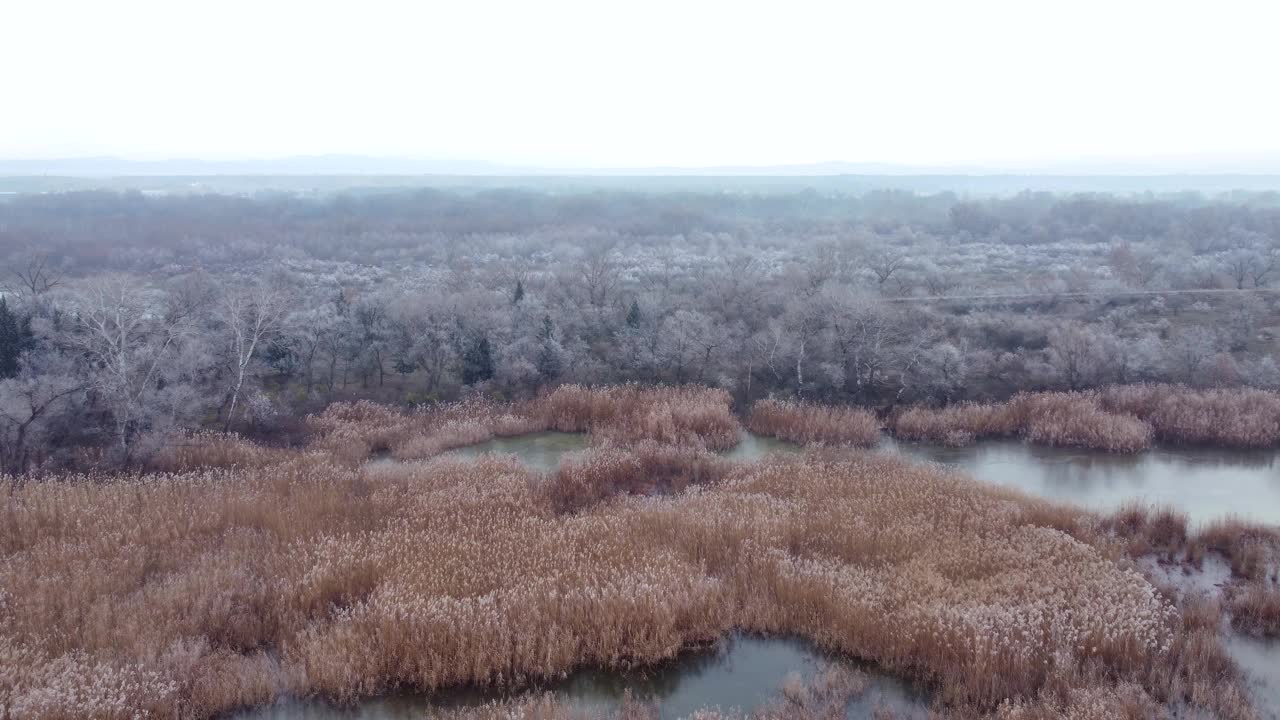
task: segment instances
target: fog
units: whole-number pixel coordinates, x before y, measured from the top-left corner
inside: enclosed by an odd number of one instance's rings
[[[356,12],[341,4],[234,1],[206,7],[142,0],[106,4],[77,0],[57,0],[7,7],[0,67],[22,69],[6,74],[6,112],[0,115],[0,159],[115,155],[135,159],[193,158],[231,160],[339,153],[576,169],[800,165],[833,161],[878,162],[933,169],[1082,172],[1275,172],[1280,96],[1267,90],[1280,53],[1270,36],[1278,18],[1274,4],[1241,0],[1216,3],[1211,14],[1199,2],[1021,2],[795,3],[790,5],[657,2],[631,6],[564,0],[535,4],[494,0],[464,3],[371,2]]]

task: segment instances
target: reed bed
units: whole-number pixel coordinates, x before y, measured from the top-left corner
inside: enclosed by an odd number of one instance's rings
[[[357,463],[377,452],[386,452],[398,460],[426,459],[455,448],[477,444],[498,437],[508,437],[546,430],[590,433],[594,439],[616,445],[651,443],[694,445],[716,450],[728,449],[739,442],[740,425],[730,410],[731,399],[726,391],[694,386],[640,386],[590,387],[566,384],[526,402],[503,403],[477,396],[455,403],[426,406],[407,413],[366,401],[335,404],[308,419],[308,426],[316,437],[316,445],[349,462]]]
[[[684,445],[674,446],[647,441],[637,446],[622,448],[607,445],[567,454],[542,490],[558,512],[569,512],[593,505],[611,496],[621,494],[648,494],[680,492],[690,485],[717,481],[726,475],[732,465],[723,458],[701,447]]]
[[[247,440],[234,433],[201,432],[171,437],[162,442],[162,448],[149,462],[150,469],[161,472],[181,472],[207,468],[262,467],[281,462],[289,457],[293,451],[287,449],[267,447]]]
[[[993,404],[961,403],[940,408],[912,407],[897,413],[891,417],[890,427],[895,436],[903,440],[937,443],[951,447],[967,446],[979,439],[1006,437],[1016,435],[1019,429],[1016,416],[1003,406]]]
[[[591,388],[577,385],[564,385],[538,398],[533,411],[552,429],[569,432],[587,432],[616,444],[629,444],[647,441],[666,444],[698,445],[711,450],[728,450],[739,442],[741,425],[731,411],[731,397],[727,391],[699,386],[675,386],[653,387],[628,384],[617,386]]]
[[[1133,453],[1149,448],[1154,438],[1153,428],[1148,422],[1132,415],[1106,410],[1099,394],[1092,392],[1020,393],[1006,403],[988,404],[965,404],[937,409],[917,407],[898,412],[891,421],[892,432],[901,439],[961,446],[983,439],[1018,436],[1032,443],[1051,446],[1096,449],[1112,452]]]
[[[875,415],[865,409],[847,406],[827,406],[801,402],[767,399],[753,404],[747,425],[752,432],[804,445],[815,444],[869,448],[879,444],[881,426]]]
[[[1228,608],[1233,626],[1240,631],[1250,635],[1268,638],[1280,638],[1280,588],[1273,584],[1254,583],[1247,586],[1232,596]]]
[[[1128,553],[1135,558],[1155,553],[1171,559],[1180,552],[1185,553],[1189,537],[1189,519],[1187,514],[1169,507],[1161,506],[1152,507],[1138,501],[1132,501],[1124,505],[1103,519],[1101,527],[1116,537],[1123,539],[1127,544]]]
[[[895,414],[889,424],[897,438],[956,446],[968,445],[980,439],[1019,436],[1038,444],[1096,449],[1112,452],[1136,452],[1148,448],[1156,440],[1174,445],[1201,445],[1235,448],[1268,448],[1280,446],[1280,393],[1249,388],[1197,390],[1183,386],[1147,384],[1110,387],[1099,391],[1020,393],[1006,403],[957,405],[940,408],[911,407]]]
[[[509,687],[563,675],[581,665],[624,667],[656,663],[735,630],[799,636],[933,685],[939,707],[960,717],[1094,717],[1103,710],[1192,703],[1222,717],[1249,717],[1247,702],[1216,634],[1172,605],[1119,554],[1100,519],[973,481],[937,467],[869,453],[775,457],[757,464],[714,463],[704,448],[643,443],[643,424],[634,445],[595,448],[568,463],[561,481],[546,482],[511,458],[439,458],[416,464],[353,466],[343,446],[320,434],[316,447],[267,465],[5,485],[0,509],[0,717],[21,718],[210,717],[292,693],[350,700],[404,687],[427,691],[461,685]],[[367,447],[396,443],[396,416],[350,406],[323,420]],[[699,412],[669,414],[685,423],[689,435],[715,438],[722,424]],[[655,475],[687,488],[674,494],[618,494],[645,489]],[[615,412],[590,425],[591,430],[642,414]],[[349,428],[352,413],[367,416],[368,432]]]
[[[1280,446],[1280,393],[1252,388],[1217,389],[1195,389],[1176,385],[1147,384],[1112,387],[1103,390],[1099,395],[1104,408],[1111,412],[1127,413],[1138,417],[1152,425],[1157,438],[1164,442],[1182,445],[1203,445],[1238,448],[1268,448]]]

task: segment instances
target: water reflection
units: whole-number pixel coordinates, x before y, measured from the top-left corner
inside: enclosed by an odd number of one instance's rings
[[[578,671],[563,681],[534,691],[550,690],[577,709],[600,714],[616,708],[628,690],[636,699],[651,699],[660,702],[662,718],[683,718],[702,708],[737,709],[748,713],[777,698],[778,690],[789,673],[796,672],[809,677],[828,662],[849,662],[825,655],[802,640],[736,636],[709,650],[685,653],[672,662],[654,668],[624,672],[593,669]],[[449,707],[472,706],[504,696],[490,692],[459,691],[437,696],[407,695],[389,696],[366,701],[354,707],[339,708],[319,701],[288,701],[240,715],[240,720],[403,720],[428,716],[433,711]],[[927,696],[921,689],[881,674],[870,672],[870,687],[847,706],[846,718],[871,719],[877,709],[885,708],[901,718],[927,717]]]
[[[951,465],[979,479],[1024,490],[1037,495],[1105,510],[1113,509],[1127,501],[1138,500],[1146,503],[1171,505],[1186,511],[1194,522],[1203,522],[1232,513],[1270,524],[1280,524],[1280,454],[1275,451],[1239,451],[1212,449],[1154,449],[1133,456],[1029,445],[1018,441],[986,441],[963,449],[895,442],[888,438],[880,447],[918,459]]]

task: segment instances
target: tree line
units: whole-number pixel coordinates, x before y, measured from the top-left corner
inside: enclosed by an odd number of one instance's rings
[[[0,457],[5,471],[136,462],[176,431],[202,428],[279,435],[333,400],[367,397],[411,406],[475,392],[518,398],[558,383],[699,383],[726,388],[743,407],[768,394],[876,406],[1001,398],[1024,389],[1076,389],[1149,380],[1209,385],[1280,386],[1275,357],[1276,298],[1268,292],[1275,275],[1280,214],[1264,197],[1233,200],[1028,195],[980,200],[903,194],[748,196],[414,192],[319,200],[290,197],[158,197],[105,193],[21,197],[0,203],[0,256],[5,258],[0,326]],[[932,299],[1012,290],[1044,298],[1036,302],[938,303]],[[1212,296],[1178,292],[1208,286],[1225,292]],[[1121,297],[1134,288],[1169,293]]]

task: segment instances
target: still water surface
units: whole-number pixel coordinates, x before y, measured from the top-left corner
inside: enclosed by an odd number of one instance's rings
[[[577,710],[601,715],[617,708],[628,691],[635,699],[659,701],[662,718],[675,720],[704,708],[736,709],[747,713],[779,698],[779,687],[792,671],[809,678],[830,662],[849,662],[824,654],[800,640],[735,635],[713,650],[686,653],[668,664],[642,671],[581,670],[563,681],[534,691],[549,691]],[[473,706],[502,697],[497,694],[471,691],[432,696],[403,694],[369,700],[352,707],[338,707],[316,700],[291,700],[236,716],[240,720],[415,720],[444,709]],[[870,682],[866,691],[852,700],[846,709],[846,718],[870,719],[879,707],[891,710],[900,718],[927,718],[927,695],[920,689],[879,673],[867,672]]]
[[[1030,445],[1016,440],[985,441],[968,447],[956,448],[900,442],[885,437],[879,451],[899,453],[910,458],[946,464],[983,481],[1016,488],[1041,497],[1074,503],[1098,510],[1112,510],[1129,501],[1172,506],[1188,513],[1194,524],[1233,514],[1269,524],[1280,524],[1280,451],[1241,451],[1206,448],[1175,449],[1158,448],[1134,455],[1126,455]],[[450,452],[456,456],[473,457],[488,453],[512,453],[528,466],[541,471],[555,470],[564,454],[587,448],[586,435],[578,433],[542,432],[507,438],[499,438]],[[739,445],[721,454],[734,461],[753,461],[773,452],[797,452],[799,445],[743,431]]]
[[[1230,636],[1227,641],[1227,649],[1248,676],[1255,707],[1263,720],[1280,720],[1280,640],[1267,641],[1238,636]]]
[[[899,442],[886,438],[880,447],[912,458],[947,464],[983,481],[1016,488],[1042,497],[1069,502],[1100,510],[1112,510],[1129,501],[1172,506],[1187,512],[1194,525],[1231,514],[1270,524],[1280,524],[1280,451],[1239,451],[1204,448],[1180,449],[1158,448],[1134,455],[1125,455],[1037,446],[1011,440],[987,441],[959,449]]]
[[[541,471],[550,471],[557,468],[561,458],[565,453],[581,450],[587,447],[586,434],[548,431],[532,433],[511,437],[497,438],[481,443],[449,451],[449,455],[465,457],[477,457],[488,453],[503,454],[514,454],[528,467]]]

